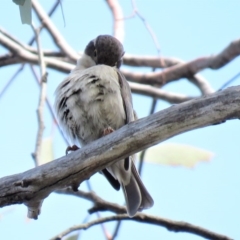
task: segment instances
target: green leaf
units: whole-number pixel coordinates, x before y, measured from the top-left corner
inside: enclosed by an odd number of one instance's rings
[[[198,148],[188,145],[172,143],[168,143],[166,144],[162,144],[149,148],[146,153],[145,158],[146,161],[149,162],[160,164],[175,166],[182,166],[190,168],[194,167],[198,162],[205,161],[210,161],[212,158],[214,154],[211,152]]]
[[[31,4],[31,0],[13,0],[13,2],[15,2],[18,6],[19,4],[19,8],[22,24],[27,24],[31,25],[32,21],[32,17]]]
[[[47,137],[49,138],[44,138],[42,141],[41,151],[40,153],[40,157],[39,159],[40,165],[44,164],[53,160],[54,158],[53,150],[53,146],[52,137]]]
[[[76,235],[72,235],[64,239],[67,240],[78,240],[79,234],[74,234]]]
[[[25,0],[12,0],[15,4],[23,6],[25,2]]]

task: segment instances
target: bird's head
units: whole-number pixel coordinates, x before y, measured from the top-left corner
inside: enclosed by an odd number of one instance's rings
[[[115,66],[118,68],[121,66],[122,60],[124,54],[124,50],[122,45],[119,40],[109,35],[101,35],[89,42],[85,49],[84,54],[92,59],[95,64],[95,65],[102,64],[110,66]]]

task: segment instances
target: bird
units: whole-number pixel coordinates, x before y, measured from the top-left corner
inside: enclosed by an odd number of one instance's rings
[[[54,105],[58,121],[63,131],[69,138],[74,145],[67,148],[66,152],[78,149],[79,145],[84,146],[110,133],[135,120],[136,116],[134,112],[130,87],[126,79],[119,69],[123,61],[124,49],[120,41],[114,37],[109,35],[100,35],[88,43],[82,55],[78,60],[76,66],[64,80],[60,83],[55,92],[55,101]],[[137,212],[153,207],[154,201],[144,185],[141,179],[134,163],[134,155],[121,160],[102,170],[101,172],[106,178],[115,190],[122,188],[125,199],[127,212],[129,217],[133,217]]]

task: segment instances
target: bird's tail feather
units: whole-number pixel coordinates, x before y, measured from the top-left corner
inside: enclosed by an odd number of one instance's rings
[[[127,185],[121,184],[123,190],[127,208],[128,216],[133,217],[137,212],[138,211],[149,208],[153,206],[154,202],[152,198],[145,187],[138,173],[134,164],[133,162],[131,165],[131,170],[132,172],[130,181]]]

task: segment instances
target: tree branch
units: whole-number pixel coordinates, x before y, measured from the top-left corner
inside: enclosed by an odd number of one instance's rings
[[[180,103],[193,99],[195,97],[189,97],[185,95],[181,94],[173,93],[174,92],[165,91],[156,87],[150,86],[145,84],[141,84],[137,83],[129,82],[129,84],[131,88],[132,93],[136,93],[151,97],[152,97],[166,101],[173,104]]]
[[[125,54],[123,59],[123,63],[129,66],[145,67],[160,68],[168,68],[177,65],[187,63],[182,60],[176,58],[164,57],[143,56]],[[194,76],[188,77],[188,80],[198,87],[203,95],[213,93],[214,91],[209,82],[199,74],[195,74]]]
[[[85,224],[82,224],[71,227],[51,239],[52,240],[60,240],[65,236],[70,233],[77,230],[81,230],[81,229],[85,230],[95,225],[112,221],[126,220],[135,221],[139,222],[144,223],[154,224],[155,225],[164,227],[173,232],[185,232],[194,234],[203,237],[207,239],[216,240],[232,240],[232,239],[226,236],[215,233],[201,227],[192,225],[192,224],[185,222],[179,221],[175,221],[150,215],[141,213],[137,213],[133,218],[129,218],[127,214],[122,214],[105,217],[89,222]]]
[[[52,21],[49,17],[45,11],[38,2],[37,0],[32,0],[32,4],[33,8],[36,13],[36,14],[40,20],[44,25],[49,32],[51,37],[52,37],[57,46],[72,60],[76,62],[76,61],[79,57],[79,56],[75,50],[70,46],[62,36],[58,29],[55,26]]]
[[[124,126],[120,129],[68,155],[25,172],[5,177],[0,179],[0,207],[15,204],[23,203],[29,206],[34,204],[45,198],[52,192],[58,189],[73,185],[74,189],[84,180],[89,179],[91,175],[121,159],[147,148],[176,135],[191,130],[215,124],[221,123],[227,120],[240,118],[240,86],[236,87],[232,87],[221,92],[189,101],[178,105],[172,106],[164,110],[142,119],[136,121]]]
[[[181,78],[187,78],[200,89],[203,94],[208,94],[213,92],[213,90],[208,82],[203,77],[194,74],[206,68],[218,69],[225,65],[240,55],[240,39],[235,41],[234,41],[220,53],[214,56],[204,57],[196,59],[187,63],[183,63],[179,60],[169,58],[137,57],[127,55],[124,59],[125,63],[131,65],[136,65],[140,66],[145,65],[149,65],[154,66],[158,65],[163,67],[165,63],[168,68],[161,72],[143,73],[135,73],[124,70],[121,70],[128,80],[139,83],[143,83],[151,85],[164,85],[172,81],[175,81]],[[36,50],[33,50],[32,47],[27,47],[23,44],[19,42],[11,36],[7,34],[0,28],[0,43],[15,55],[9,54],[0,57],[0,66],[5,66],[11,64],[28,62],[30,63],[37,64],[38,60],[36,54]],[[53,53],[56,57],[56,53],[48,51],[46,54],[45,61],[48,67],[68,73],[74,66],[69,59],[67,62],[66,59],[60,59],[62,58],[62,53],[57,53],[61,58],[51,57],[49,56]]]
[[[32,23],[32,28],[35,34],[35,38],[37,43],[38,54],[40,70],[41,81],[40,82],[40,88],[39,101],[37,111],[38,124],[38,128],[36,142],[35,151],[32,155],[34,159],[35,163],[36,166],[40,165],[40,154],[42,142],[42,137],[45,126],[44,127],[44,122],[43,113],[46,96],[47,76],[46,68],[45,64],[39,36],[40,30],[35,28]]]
[[[107,3],[112,13],[114,21],[113,19],[114,26],[113,29],[113,36],[119,40],[119,41],[123,43],[124,37],[124,27],[123,14],[122,9],[118,1],[116,0],[106,0]]]
[[[127,217],[126,212],[126,207],[106,201],[101,198],[93,192],[89,192],[79,191],[75,192],[70,188],[60,190],[56,191],[57,193],[70,195],[82,198],[93,202],[94,206],[87,211],[91,214],[100,211],[110,211],[119,215],[115,216],[111,216],[106,218],[102,218],[85,224],[81,224],[76,226],[71,227],[51,239],[60,239],[70,233],[76,230],[84,229],[85,230],[97,224],[110,221],[125,220],[131,220],[146,223],[153,224],[167,228],[167,230],[175,232],[185,232],[192,233],[199,236],[204,237],[207,239],[230,240],[228,237],[215,233],[203,228],[185,222],[179,221],[174,221],[164,218],[142,213],[138,213],[137,215],[132,218]]]
[[[194,76],[198,72],[207,68],[214,69],[218,69],[222,67],[238,56],[240,55],[240,38],[239,40],[234,41],[221,52],[214,56],[202,57],[189,62],[188,63],[180,64],[170,67],[161,72],[147,73],[134,73],[127,71],[123,71],[124,74],[129,80],[140,83],[153,84],[158,84],[163,85],[172,81],[177,80],[181,78],[186,78]]]

